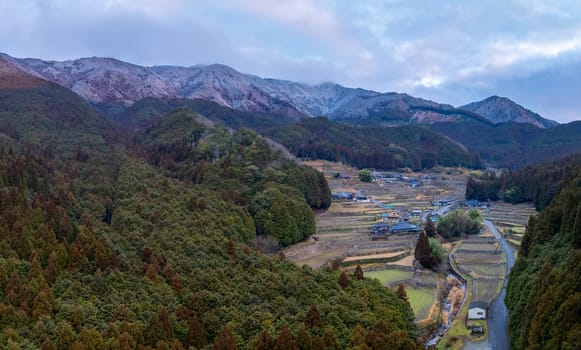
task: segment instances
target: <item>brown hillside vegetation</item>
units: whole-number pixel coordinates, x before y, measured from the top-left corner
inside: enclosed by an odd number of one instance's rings
[[[38,86],[44,84],[48,83],[48,82],[40,78],[31,75],[24,72],[17,67],[13,64],[6,60],[0,57],[0,89],[15,89],[30,88]]]

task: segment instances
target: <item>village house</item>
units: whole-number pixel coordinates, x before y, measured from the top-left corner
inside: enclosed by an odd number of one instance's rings
[[[420,231],[420,228],[417,226],[404,221],[400,221],[392,225],[389,231],[392,233],[416,233]]]
[[[389,225],[386,223],[377,223],[372,225],[372,229],[370,234],[372,239],[372,240],[379,239],[385,239],[389,233]]]
[[[468,320],[485,319],[486,319],[486,311],[488,307],[487,303],[483,301],[474,301],[470,303],[468,313]]]

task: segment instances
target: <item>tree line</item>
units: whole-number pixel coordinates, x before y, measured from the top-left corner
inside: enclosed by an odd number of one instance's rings
[[[469,153],[453,142],[438,134],[420,126],[376,127],[366,127],[334,122],[326,118],[321,117],[305,119],[295,124],[290,124],[274,127],[261,131],[285,146],[295,155],[302,158],[309,158],[322,159],[333,161],[344,162],[358,168],[373,168],[387,170],[408,167],[414,170],[428,169],[437,166],[464,166],[472,168],[482,168],[483,164],[479,156]]]
[[[520,170],[514,171],[504,171],[499,175],[495,172],[485,171],[478,175],[473,175],[468,179],[465,196],[467,200],[474,199],[483,201],[492,200],[502,200],[514,204],[526,202],[534,202],[536,210],[541,210],[548,205],[563,186],[575,172],[574,170],[581,168],[581,154],[577,154],[548,163],[530,165]]]
[[[551,188],[552,184],[556,185],[555,192],[551,194],[552,199],[543,209],[537,217],[531,217],[527,226],[516,263],[511,272],[507,288],[506,304],[509,310],[509,325],[511,348],[516,349],[536,348],[541,349],[572,349],[578,347],[580,338],[581,322],[580,316],[581,308],[581,234],[581,163],[571,163],[563,169],[537,167],[538,173],[534,173],[532,168],[527,170],[527,174],[533,175],[532,182],[537,178],[545,178],[546,182],[533,185],[528,188]],[[561,177],[557,184],[551,174]],[[535,190],[528,193],[533,196]],[[542,199],[538,204],[543,204]]]

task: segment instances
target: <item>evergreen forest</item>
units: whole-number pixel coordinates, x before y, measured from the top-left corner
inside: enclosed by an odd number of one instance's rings
[[[539,215],[530,219],[519,251],[516,263],[511,272],[507,287],[506,302],[509,312],[510,341],[512,349],[577,349],[581,343],[581,267],[581,163],[578,156],[555,162],[528,168],[512,177],[507,184],[521,192],[526,198],[534,200],[543,209]],[[553,197],[548,204],[544,204],[548,197]],[[539,193],[545,193],[546,197],[542,197]]]
[[[245,127],[234,130],[201,117],[185,107],[171,110],[160,119],[136,131],[119,130],[92,107],[71,92],[54,84],[44,83],[32,88],[0,89],[0,349],[342,349],[347,348],[416,349],[414,315],[405,299],[375,281],[329,269],[316,270],[295,265],[280,254],[264,254],[305,239],[314,232],[314,211],[330,206],[330,191],[323,175],[286,157],[271,142]]]

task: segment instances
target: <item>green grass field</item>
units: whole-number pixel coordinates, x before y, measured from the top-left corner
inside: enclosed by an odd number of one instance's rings
[[[434,290],[430,289],[417,289],[406,287],[406,293],[410,302],[412,308],[417,321],[423,320],[429,316],[430,309],[433,304],[435,300]]]
[[[412,278],[412,272],[408,271],[405,271],[397,269],[389,269],[385,270],[370,271],[364,273],[365,277],[374,278],[380,281],[383,285],[387,285],[394,282],[406,280]]]

